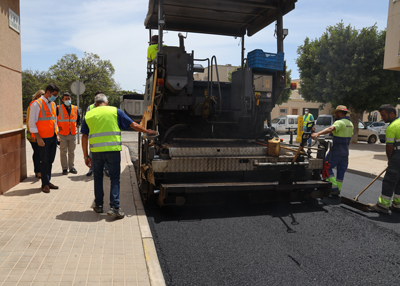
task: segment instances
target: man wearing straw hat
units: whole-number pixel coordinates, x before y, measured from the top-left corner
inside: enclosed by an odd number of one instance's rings
[[[330,164],[329,171],[329,178],[326,179],[332,183],[332,190],[330,194],[334,196],[339,196],[343,182],[344,176],[348,166],[349,148],[350,141],[353,134],[353,125],[348,116],[352,113],[343,105],[339,105],[336,109],[331,112],[335,116],[336,120],[332,126],[325,129],[319,132],[311,134],[312,139],[316,139],[320,135],[326,134],[333,133],[333,145],[327,154],[326,158],[330,158],[328,163]],[[336,168],[337,172],[336,179],[332,170],[335,166]]]

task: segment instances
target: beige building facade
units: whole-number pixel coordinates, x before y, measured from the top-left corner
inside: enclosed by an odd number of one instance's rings
[[[0,186],[0,194],[2,194],[16,185],[22,180],[27,177],[26,157],[25,130],[23,124],[22,97],[21,62],[20,17],[20,5],[19,0],[0,0],[0,103]]]
[[[386,39],[385,46],[384,69],[395,70],[400,70],[400,1],[396,0],[395,1],[391,0],[386,0],[390,2],[389,3],[388,17]]]
[[[222,82],[226,82],[230,81],[228,79],[231,73],[239,68],[238,66],[233,66],[229,64],[225,64],[227,65],[218,65],[218,71],[219,81]],[[204,68],[204,73],[195,73],[193,76],[195,81],[196,80],[203,81],[207,81],[209,76],[211,78],[212,75],[212,81],[217,81],[217,79],[216,66],[213,66],[212,71],[210,68],[210,74],[209,72],[209,68],[207,67]]]
[[[332,111],[332,107],[330,103],[324,105],[322,110],[320,110],[321,103],[310,102],[306,102],[302,97],[299,91],[300,85],[300,79],[296,79],[291,81],[297,84],[297,89],[293,90],[288,102],[284,103],[281,105],[276,105],[271,114],[272,119],[282,115],[304,115],[304,109],[308,108],[313,115],[314,115],[315,119],[321,114],[328,114]]]

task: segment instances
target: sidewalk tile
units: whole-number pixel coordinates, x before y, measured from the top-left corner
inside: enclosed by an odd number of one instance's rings
[[[26,149],[27,157],[28,178],[0,197],[0,286],[31,285],[49,286],[54,285],[150,285],[144,254],[138,219],[136,213],[130,175],[124,152],[122,152],[121,169],[121,207],[127,215],[123,220],[115,220],[105,215],[109,208],[109,195],[110,179],[104,176],[104,214],[97,214],[90,208],[94,198],[93,189],[93,177],[86,177],[87,168],[84,164],[81,146],[78,145],[75,152],[75,167],[78,171],[77,175],[70,174],[66,176],[62,175],[58,150],[53,166],[52,183],[61,187],[59,190],[52,190],[48,195],[40,191],[41,181],[34,178],[31,147]]]

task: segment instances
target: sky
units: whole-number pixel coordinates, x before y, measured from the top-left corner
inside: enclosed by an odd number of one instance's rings
[[[144,21],[148,8],[148,0],[69,0],[65,1],[43,0],[20,0],[21,43],[22,53],[22,70],[28,69],[46,71],[66,54],[75,54],[81,58],[85,52],[98,54],[102,60],[110,60],[115,69],[114,78],[123,90],[143,92],[146,75],[147,52],[149,33],[144,26]],[[377,25],[379,30],[386,30],[389,0],[298,0],[293,11],[289,12],[283,19],[283,27],[290,31],[284,42],[285,57],[288,68],[292,70],[292,79],[300,78],[296,64],[297,48],[304,43],[305,38],[315,39],[320,37],[328,26],[333,26],[341,21],[357,29]],[[239,65],[241,58],[240,38],[189,33],[185,43],[187,52],[194,51],[195,58],[210,58],[215,54],[219,65]],[[276,53],[277,48],[274,33],[275,24],[272,24],[253,36],[245,38],[246,53],[260,48],[266,52]],[[167,31],[164,35],[164,45],[179,46],[177,33]]]

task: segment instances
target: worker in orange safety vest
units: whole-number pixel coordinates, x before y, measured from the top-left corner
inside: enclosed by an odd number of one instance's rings
[[[57,123],[56,106],[54,102],[57,97],[60,90],[55,84],[50,84],[45,88],[45,93],[43,96],[30,105],[29,124],[30,132],[36,137],[38,146],[40,147],[41,171],[42,191],[45,193],[49,193],[51,189],[57,189],[59,188],[50,182],[51,178],[52,164],[54,161],[57,147],[57,143],[59,139]]]
[[[60,160],[63,172],[63,175],[68,175],[68,168],[70,173],[77,174],[77,171],[74,167],[74,153],[76,146],[76,135],[77,125],[79,125],[80,118],[77,106],[71,104],[72,99],[70,94],[67,92],[62,95],[62,100],[63,104],[57,106],[57,121],[59,130],[60,144]],[[67,152],[68,154],[68,160],[67,157]]]

